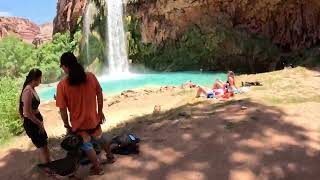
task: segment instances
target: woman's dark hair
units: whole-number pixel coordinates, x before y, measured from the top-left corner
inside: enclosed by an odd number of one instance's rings
[[[61,56],[60,61],[60,66],[65,66],[70,69],[69,70],[68,79],[69,85],[73,86],[77,86],[86,82],[86,74],[84,70],[84,69],[80,63],[78,63],[77,59],[73,53],[71,52],[66,52]]]
[[[35,80],[39,79],[42,75],[42,74],[41,70],[40,70],[36,68],[32,69],[31,69],[26,77],[20,96],[19,103],[19,113],[22,118],[23,116],[23,107],[22,98],[22,94],[26,86],[32,82],[34,80]]]

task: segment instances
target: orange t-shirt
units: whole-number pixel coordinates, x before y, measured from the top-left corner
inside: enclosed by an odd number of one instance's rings
[[[74,131],[78,129],[91,129],[95,128],[101,122],[97,113],[97,95],[102,92],[102,89],[94,74],[87,72],[87,79],[86,83],[78,86],[70,86],[68,82],[68,77],[66,77],[60,81],[57,87],[56,102],[56,106],[60,108],[67,108],[69,112],[72,129]]]

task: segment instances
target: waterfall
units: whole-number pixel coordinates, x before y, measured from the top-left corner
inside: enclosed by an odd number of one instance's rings
[[[83,23],[83,27],[85,39],[86,55],[86,60],[88,63],[90,56],[90,46],[89,40],[90,30],[91,22],[92,24],[93,8],[94,8],[92,3],[90,2],[92,1],[88,1],[89,4],[87,6],[85,11]]]
[[[127,39],[124,29],[123,16],[123,6],[124,4],[122,0],[107,0],[107,13],[108,11],[107,20],[107,30],[108,44],[106,47],[108,48],[107,53],[108,51],[108,56],[109,74],[125,73],[129,73],[129,68],[128,61],[126,41]]]

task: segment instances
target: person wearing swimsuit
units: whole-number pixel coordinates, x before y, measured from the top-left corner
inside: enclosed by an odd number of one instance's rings
[[[49,150],[47,145],[48,143],[48,137],[43,124],[43,118],[38,108],[40,104],[40,100],[35,89],[41,82],[42,72],[38,69],[32,69],[28,74],[24,83],[20,97],[19,108],[19,113],[23,120],[23,126],[27,135],[32,141],[35,146],[40,150],[41,160],[44,163],[50,162],[50,155]]]
[[[200,97],[203,94],[207,95],[214,94],[215,97],[219,97],[223,96],[227,88],[229,92],[230,91],[233,91],[237,89],[235,85],[234,77],[235,78],[234,72],[230,71],[228,71],[227,76],[227,82],[225,83],[220,80],[216,80],[214,84],[212,89],[210,88],[199,86],[197,90],[196,97]]]
[[[216,80],[216,82],[214,84],[213,89],[219,89],[227,87],[228,89],[232,89],[233,90],[237,89],[235,83],[235,75],[233,71],[228,71],[227,76],[227,81],[228,82],[224,83],[220,80]]]

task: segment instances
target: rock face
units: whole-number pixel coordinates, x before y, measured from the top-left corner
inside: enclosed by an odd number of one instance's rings
[[[70,28],[70,32],[74,32],[78,19],[82,14],[85,8],[85,7],[87,0],[58,0],[57,5],[57,14],[53,22],[54,26],[53,31],[53,33],[61,32],[65,32],[66,31]],[[69,22],[67,22],[68,20],[68,15],[69,17]]]
[[[293,53],[306,48],[313,48],[320,44],[320,0],[314,0],[127,0],[126,11],[131,17],[126,18],[127,22],[129,53],[129,57],[134,64],[141,64],[148,68],[161,71],[197,70],[202,69],[209,71],[235,69],[245,72],[262,72],[282,68],[288,62],[295,62],[294,58],[301,56]],[[82,15],[88,0],[58,0],[57,9],[57,15],[54,21],[54,32],[63,32],[69,29],[74,33],[77,26],[78,19]],[[104,5],[106,0],[92,0],[96,5],[100,15],[94,17],[92,29],[99,34],[95,39],[102,44],[98,49],[105,49],[105,38],[99,38],[105,36],[105,20]],[[94,61],[90,60],[88,64]]]
[[[293,50],[301,48],[310,47],[320,42],[320,0],[226,0],[139,0],[128,7],[129,12],[141,19],[142,37],[144,42],[153,42],[160,43],[168,38],[175,39],[179,36],[191,25],[196,25],[204,32],[216,25],[217,23],[230,27],[246,29],[250,32],[264,35],[272,40],[272,42],[285,50]]]
[[[42,41],[40,42],[46,42],[51,40],[52,38],[52,23],[48,23],[44,25],[39,27],[39,26],[27,19],[15,17],[0,17],[0,39],[9,35],[13,35],[18,37],[22,39],[24,41],[28,43],[32,43],[35,39],[38,39]]]
[[[40,25],[40,34],[37,35],[37,38],[41,39],[43,42],[47,42],[52,40],[53,28],[53,24],[51,23],[47,23]]]
[[[40,28],[34,23],[27,19],[20,18],[14,17],[0,17],[0,37],[2,38],[9,35],[15,35],[19,37],[26,42],[31,43],[38,34],[40,34]]]

